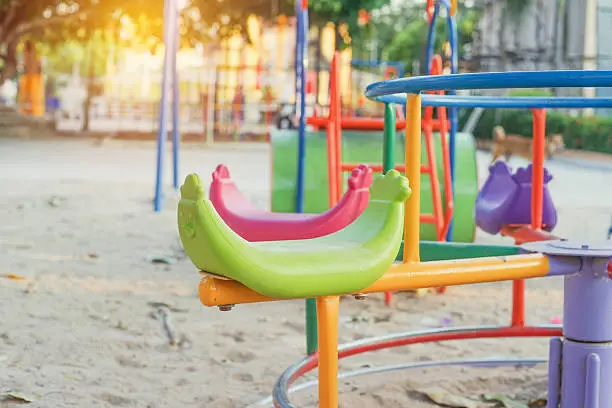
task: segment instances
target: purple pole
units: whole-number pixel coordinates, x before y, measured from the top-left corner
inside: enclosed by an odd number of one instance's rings
[[[177,69],[177,55],[179,48],[179,35],[178,24],[177,24],[179,16],[176,1],[172,1],[173,5],[172,10],[172,18],[174,22],[172,36],[172,88],[173,96],[172,95],[173,118],[173,186],[175,190],[179,190],[179,151],[180,147],[179,118],[179,83]]]
[[[565,277],[564,326],[564,334],[562,359],[561,408],[585,407],[589,408],[612,407],[612,388],[601,384],[601,378],[612,379],[612,326],[610,322],[612,311],[612,282],[607,272],[607,259],[600,259],[589,257],[582,257],[583,265],[579,272]]]
[[[562,340],[557,337],[551,339],[550,344],[548,368],[548,406],[558,408],[561,388],[561,374]]]
[[[174,8],[172,4],[173,0],[165,0],[164,5],[164,34],[165,50],[163,66],[161,99],[160,105],[157,152],[157,162],[154,207],[155,212],[161,211],[163,196],[163,184],[164,162],[168,125],[168,98],[170,81],[172,57],[171,53],[173,48],[171,44],[173,43],[172,33],[174,32],[175,23],[172,17],[172,11]]]
[[[539,252],[549,255],[550,267],[549,276],[564,274],[564,326],[562,339],[552,339],[549,366],[549,398],[547,408],[605,408],[612,407],[612,388],[602,383],[602,377],[607,383],[612,377],[612,326],[609,321],[612,316],[612,278],[608,273],[608,264],[612,256],[612,243],[606,242],[596,245],[590,245],[562,240],[526,244],[521,247],[529,252]]]

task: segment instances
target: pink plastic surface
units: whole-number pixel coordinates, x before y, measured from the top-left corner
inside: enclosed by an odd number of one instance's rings
[[[262,210],[254,206],[243,196],[230,176],[228,168],[224,165],[219,165],[213,173],[209,196],[210,200],[221,217],[231,229],[248,241],[270,241],[308,239],[324,236],[335,232],[345,227],[354,221],[364,210],[368,204],[370,193],[369,189],[373,180],[372,170],[365,165],[361,165],[354,169],[348,181],[348,189],[336,206],[321,214],[275,213]]]

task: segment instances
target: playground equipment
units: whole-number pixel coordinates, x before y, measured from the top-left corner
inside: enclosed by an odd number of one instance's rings
[[[349,187],[346,193],[336,206],[321,214],[275,213],[264,211],[255,207],[241,194],[236,185],[230,178],[229,169],[225,166],[219,165],[213,174],[213,179],[210,189],[209,199],[219,215],[227,224],[230,228],[248,241],[274,241],[316,238],[327,235],[347,226],[362,214],[368,203],[369,197],[369,188],[372,182],[372,171],[365,164],[354,169],[348,182]]]
[[[504,231],[523,229],[523,233],[513,235],[520,241],[550,240],[525,244],[520,247],[524,254],[472,259],[421,262],[419,250],[421,121],[422,92],[447,89],[537,88],[548,87],[612,87],[612,71],[553,71],[549,72],[490,73],[408,78],[375,83],[367,88],[366,95],[372,98],[407,92],[406,174],[412,191],[410,198],[405,179],[392,170],[373,183],[371,203],[355,223],[329,236],[311,240],[255,244],[242,241],[215,213],[211,203],[204,199],[202,186],[193,175],[186,182],[179,211],[179,228],[187,253],[207,275],[202,280],[199,291],[202,304],[229,309],[229,305],[286,299],[296,293],[304,297],[316,296],[319,319],[319,353],[291,367],[279,379],[273,391],[275,407],[293,407],[288,398],[288,388],[300,376],[319,365],[319,407],[329,408],[338,407],[338,359],[366,351],[422,342],[477,338],[555,336],[551,341],[549,368],[548,408],[596,408],[612,406],[612,391],[602,383],[612,368],[612,356],[609,351],[612,340],[612,330],[607,323],[607,315],[612,299],[609,286],[612,247],[609,243],[591,244],[560,239],[542,231],[542,205],[544,194],[544,145],[541,131],[534,135],[534,162],[531,168],[531,226],[504,226]],[[352,295],[427,287],[522,279],[546,276],[565,276],[564,325],[528,327],[523,324],[501,327],[448,328],[389,336],[383,339],[366,340],[337,350],[339,294]],[[403,263],[389,266],[401,239],[397,235],[402,201],[405,201]],[[331,254],[350,260],[353,256],[362,260],[364,248],[372,249],[366,265],[348,270],[349,263],[338,264],[329,258]],[[352,375],[436,365],[427,363],[362,370]],[[532,364],[541,360],[486,360],[489,365]],[[367,237],[348,232],[364,222],[373,223]],[[612,100],[584,99],[579,103],[584,107],[592,102],[612,107]],[[351,283],[333,281],[335,271],[347,281],[360,280],[360,284],[347,291]],[[441,364],[482,364],[482,361],[468,360]],[[482,193],[480,200],[496,202],[494,195]],[[440,96],[441,104],[445,98],[459,102],[465,98]],[[378,245],[378,238],[388,238],[389,246]],[[457,245],[453,243],[435,243],[441,248]],[[282,280],[282,285],[271,284],[277,279]],[[323,277],[318,268],[325,268]],[[520,248],[508,247],[509,252]]]
[[[23,56],[23,74],[19,75],[18,86],[18,109],[20,113],[32,116],[41,117],[45,115],[45,94],[41,63],[37,55],[35,45],[31,40],[27,40],[24,45]]]
[[[557,221],[556,211],[549,194],[547,186],[552,177],[543,166],[544,157],[535,153],[543,149],[539,143],[544,144],[545,132],[546,108],[577,108],[610,106],[611,98],[594,98],[571,97],[557,98],[535,97],[518,97],[506,98],[469,96],[463,97],[447,96],[443,97],[422,95],[422,104],[428,106],[445,106],[455,108],[474,108],[478,109],[507,108],[531,108],[533,115],[533,132],[534,146],[533,167],[518,170],[516,174],[509,179],[510,169],[503,163],[497,163],[491,167],[489,176],[478,195],[475,206],[475,221],[483,231],[493,234],[501,233],[515,239],[516,244],[537,240],[556,239],[545,231],[552,231]],[[513,281],[513,298],[512,327],[520,327],[525,325],[525,283],[521,280]],[[406,104],[407,94],[377,96],[376,100],[386,103]],[[533,182],[531,174],[532,170],[537,173]],[[531,199],[532,190],[535,196]],[[530,224],[530,229],[524,226]]]
[[[164,10],[163,39],[165,46],[162,77],[162,86],[159,116],[159,122],[157,142],[157,155],[156,178],[154,202],[154,212],[161,211],[163,199],[163,178],[165,162],[169,110],[168,102],[170,90],[172,92],[172,141],[173,185],[174,189],[178,190],[179,156],[180,141],[179,134],[179,87],[176,61],[179,43],[179,31],[178,27],[179,17],[179,12],[176,0],[164,0]]]
[[[423,185],[427,185],[422,194],[422,207],[425,212],[421,216],[423,239],[442,240],[460,242],[473,242],[475,231],[473,212],[478,183],[475,162],[475,144],[472,135],[457,133],[457,108],[437,105],[426,108],[422,122],[427,164],[422,165]],[[395,165],[375,164],[381,156],[399,164],[395,168],[403,172],[402,157],[393,158],[393,153],[383,155],[383,145],[388,147],[390,138],[395,139],[395,134],[385,134],[383,143],[380,134],[363,131],[404,130],[407,121],[400,120],[391,125],[393,113],[385,110],[385,118],[342,117],[338,74],[340,70],[340,59],[337,53],[333,58],[330,70],[330,100],[328,117],[311,117],[306,120],[309,125],[326,130],[327,144],[322,133],[311,132],[306,141],[309,153],[304,196],[304,212],[321,212],[334,205],[340,197],[344,185],[342,173],[349,172],[359,163],[366,163],[376,171],[386,171]],[[272,210],[281,212],[292,211],[291,202],[296,195],[295,169],[286,162],[286,157],[302,156],[292,139],[296,134],[286,131],[278,131],[271,134],[273,160]],[[456,74],[458,65],[457,30],[455,18],[456,2],[427,0],[427,11],[429,26],[426,54],[426,74],[431,75],[441,75],[444,71],[442,59],[434,53],[436,20],[443,6],[447,11],[449,74]],[[322,184],[330,186],[327,193],[318,187]],[[358,133],[346,132],[342,135],[342,129],[362,131]],[[401,75],[401,67],[390,63]],[[355,65],[372,64],[356,60]],[[403,143],[402,134],[396,142]],[[434,107],[438,114],[434,118]]]
[[[304,201],[304,211],[315,213],[324,211],[334,205],[342,194],[344,183],[343,172],[349,172],[360,163],[366,163],[375,171],[385,171],[393,167],[403,172],[402,157],[383,147],[404,144],[402,133],[397,135],[391,130],[405,128],[407,121],[397,121],[394,109],[385,110],[385,119],[341,117],[338,78],[339,57],[337,53],[332,62],[331,74],[330,109],[327,117],[309,117],[307,124],[325,128],[325,132],[311,132],[306,141],[308,150]],[[458,224],[453,239],[458,242],[473,242],[475,231],[473,216],[474,204],[477,192],[477,176],[474,141],[471,135],[465,134],[456,135],[455,147],[461,152],[456,156],[459,163],[454,198],[452,194],[450,160],[450,143],[447,138],[450,121],[446,120],[446,109],[438,106],[438,117],[434,119],[433,108],[426,108],[423,124],[425,150],[422,171],[424,193],[421,198],[423,213],[421,217],[423,239],[444,240],[448,236],[451,220],[454,216]],[[294,141],[295,133],[288,131],[275,131],[271,138],[273,157],[272,210],[282,212],[291,211],[296,185],[295,181],[296,173],[292,162],[288,162],[287,157],[294,157],[298,150]],[[441,70],[441,59],[436,56],[431,73],[437,75]],[[378,130],[382,132],[343,132],[341,129]],[[328,185],[328,190],[320,189],[320,185]],[[377,163],[382,156],[383,164]]]
[[[513,175],[507,163],[498,160],[490,168],[490,175],[483,186],[476,204],[476,222],[483,231],[494,235],[500,232],[505,225],[528,225],[531,220],[531,210],[529,206],[532,187],[532,167],[520,168]],[[554,228],[557,222],[557,213],[551,198],[547,185],[553,178],[545,168],[544,170],[542,225],[542,229],[549,232]]]
[[[165,161],[169,114],[169,99],[171,99],[172,119],[172,144],[173,188],[178,191],[179,155],[180,144],[179,115],[179,84],[176,66],[176,61],[179,42],[179,32],[178,28],[179,14],[177,0],[164,0],[164,33],[163,38],[165,47],[158,126],[156,174],[154,205],[154,211],[161,211],[163,200],[163,178]],[[298,142],[301,154],[296,154],[297,160],[297,183],[295,199],[295,212],[303,212],[304,171],[305,121],[306,99],[306,72],[308,29],[308,0],[298,0],[296,4],[296,41],[295,75],[296,87],[296,114],[299,119]],[[236,107],[231,114],[235,117],[245,113]],[[210,119],[215,110],[207,109],[206,118]],[[207,105],[214,107],[212,103]]]

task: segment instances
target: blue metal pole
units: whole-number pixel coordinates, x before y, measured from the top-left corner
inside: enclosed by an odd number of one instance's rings
[[[172,4],[173,0],[164,0],[164,39],[165,47],[162,78],[162,88],[160,106],[157,147],[157,163],[156,180],[154,204],[154,211],[157,212],[161,211],[163,199],[163,183],[164,161],[167,133],[169,81],[172,48],[171,44],[172,40],[171,34],[173,31],[174,23],[171,17]]]
[[[307,59],[308,21],[308,15],[307,0],[298,0],[296,3],[296,17],[297,23],[295,65],[296,81],[296,113],[299,117],[298,136],[298,140],[296,209],[296,213],[302,213],[304,209],[305,171],[305,163],[306,145],[305,141],[306,115],[306,75],[305,71]],[[315,299],[310,298],[305,300],[306,340],[306,351],[309,356],[317,351],[317,341],[318,335],[317,324],[316,303]]]
[[[451,177],[451,188],[454,199],[455,196],[456,151],[456,137],[458,125],[458,113],[457,108],[449,108],[450,125],[449,140],[450,167]],[[456,74],[458,71],[458,32],[455,17],[449,15],[447,20],[449,31],[449,40],[451,48],[451,74]],[[450,242],[453,241],[453,233],[454,215],[450,221],[447,233],[446,240]],[[449,94],[455,95],[457,91],[453,90]]]
[[[304,210],[305,170],[305,149],[306,107],[306,100],[305,89],[306,85],[305,62],[306,58],[307,29],[308,20],[307,9],[303,9],[301,0],[296,3],[297,29],[296,59],[295,63],[296,67],[296,113],[299,119],[298,136],[297,178],[296,205],[296,212],[301,214]]]
[[[173,95],[172,99],[173,103],[173,171],[173,186],[176,191],[179,187],[179,158],[180,142],[179,119],[180,109],[179,86],[179,81],[177,69],[177,54],[179,50],[179,35],[178,24],[173,24],[173,30],[172,65],[172,73]],[[179,15],[176,1],[172,1],[173,5],[172,16],[174,22],[178,22]]]
[[[436,36],[435,29],[435,25],[439,11],[440,7],[438,2],[436,2],[434,8],[428,32],[426,48],[425,65],[425,71],[424,75],[430,75],[431,65],[431,61],[433,57],[434,52],[435,40]]]

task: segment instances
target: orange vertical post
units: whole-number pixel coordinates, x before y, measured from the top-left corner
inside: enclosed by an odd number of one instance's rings
[[[404,242],[403,263],[419,262],[420,258],[419,250],[420,232],[420,223],[416,221],[420,218],[420,203],[421,143],[421,94],[410,94],[407,96],[406,111],[406,131],[405,154],[405,174],[409,181],[412,192],[411,197],[405,202],[404,227]]]
[[[531,226],[534,231],[539,231],[542,226],[543,209],[544,161],[546,114],[545,109],[533,109],[533,127],[532,136],[533,140],[532,173],[531,221]],[[525,280],[518,280],[513,282],[513,297],[512,326],[517,327],[521,327],[525,325]],[[518,241],[515,242],[518,246],[524,242]]]
[[[318,322],[318,342],[319,364],[319,376],[318,380],[319,390],[319,408],[338,408],[338,348],[339,296],[324,296],[316,299]]]

